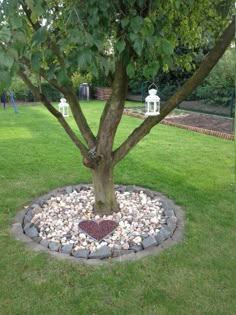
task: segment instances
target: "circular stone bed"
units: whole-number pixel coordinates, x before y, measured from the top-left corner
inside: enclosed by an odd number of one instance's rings
[[[93,189],[91,185],[76,185],[55,190],[39,198],[30,205],[25,207],[18,216],[17,222],[13,226],[13,230],[18,239],[30,238],[38,249],[43,248],[52,253],[68,255],[78,260],[88,261],[95,260],[101,260],[107,258],[130,258],[144,256],[145,252],[149,253],[153,252],[155,248],[158,248],[158,252],[163,248],[171,245],[177,241],[182,239],[183,229],[183,215],[182,210],[169,199],[161,194],[157,192],[135,186],[115,185],[117,199],[120,206],[120,211],[107,216],[101,216],[93,212],[94,198]],[[19,236],[24,233],[24,237]]]

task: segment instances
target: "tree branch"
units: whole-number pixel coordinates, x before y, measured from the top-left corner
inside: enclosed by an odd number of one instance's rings
[[[192,92],[208,75],[213,68],[217,63],[233,40],[235,35],[235,19],[234,17],[229,26],[225,30],[217,42],[214,47],[206,56],[203,60],[199,67],[194,73],[190,79],[181,87],[179,91],[166,102],[161,110],[160,115],[152,117],[148,117],[139,127],[135,129],[123,143],[113,153],[113,161],[114,165],[118,163],[140,140],[150,132],[150,130],[162,120],[188,96],[192,93]]]
[[[88,156],[88,148],[80,141],[62,115],[58,110],[54,108],[47,98],[43,94],[39,92],[37,87],[35,87],[23,71],[20,70],[18,74],[36,97],[40,99],[44,105],[53,116],[56,117],[59,122],[71,139],[78,148],[79,148],[82,155],[87,158]]]
[[[117,61],[116,66],[115,75],[112,87],[112,94],[110,98],[107,102],[101,117],[97,139],[97,150],[98,156],[102,152],[103,156],[106,151],[109,155],[111,153],[114,139],[116,131],[122,116],[124,107],[127,90],[127,82],[126,65],[123,64],[122,61]]]
[[[68,86],[67,87],[63,87],[59,85],[56,79],[54,79],[48,80],[46,73],[44,69],[40,68],[39,72],[42,77],[49,83],[61,92],[67,99],[69,104],[75,121],[82,135],[86,141],[89,147],[92,148],[94,147],[96,143],[96,139],[91,130],[82,111],[82,110],[75,94],[72,88]],[[31,68],[30,63],[30,62],[27,58],[23,57],[22,57],[20,61],[30,69]]]
[[[94,147],[95,146],[97,141],[96,138],[92,132],[83,113],[76,95],[71,86],[65,86],[63,87],[62,88],[62,92],[66,98],[69,104],[75,121],[82,135],[86,141],[90,149]]]

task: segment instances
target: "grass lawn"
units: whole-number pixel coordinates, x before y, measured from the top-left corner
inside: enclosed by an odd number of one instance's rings
[[[184,208],[186,217],[185,238],[182,243],[166,250],[158,256],[149,256],[137,261],[121,263],[113,263],[95,267],[57,260],[46,254],[33,252],[10,236],[10,227],[18,210],[22,209],[28,202],[57,187],[74,184],[91,182],[89,170],[82,166],[80,153],[53,117],[41,106],[19,106],[20,115],[15,114],[11,108],[0,108],[0,315],[42,315],[122,315],[206,315],[236,315],[236,272],[235,189],[234,142],[163,125],[156,126],[148,136],[116,167],[115,178],[116,183],[139,185],[162,192]],[[102,102],[89,102],[83,104],[86,115],[93,130],[97,129],[100,114],[103,106]],[[141,120],[124,115],[116,139],[116,145],[126,138],[129,132],[139,124]],[[71,117],[67,120],[75,127]]]

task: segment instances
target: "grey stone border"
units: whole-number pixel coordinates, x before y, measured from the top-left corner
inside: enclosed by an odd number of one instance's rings
[[[161,228],[160,232],[156,235],[142,241],[143,248],[132,250],[126,250],[114,251],[104,255],[100,252],[102,248],[97,250],[95,255],[81,255],[79,257],[73,256],[57,251],[59,248],[50,250],[47,244],[42,245],[36,237],[34,240],[25,234],[23,229],[27,223],[23,224],[25,218],[27,219],[28,212],[37,205],[41,205],[51,197],[59,194],[72,192],[75,188],[78,192],[83,189],[88,189],[92,185],[81,184],[80,185],[68,186],[53,190],[31,202],[29,206],[17,213],[14,224],[12,226],[11,231],[16,240],[24,242],[27,247],[35,251],[48,253],[57,258],[91,265],[104,264],[111,262],[123,262],[123,261],[139,259],[148,255],[156,255],[162,252],[164,249],[174,245],[182,240],[184,236],[184,213],[181,207],[174,204],[173,201],[168,198],[161,193],[133,185],[115,185],[116,190],[123,192],[126,191],[138,192],[142,190],[143,192],[152,197],[160,198],[167,218],[167,221],[164,229]],[[32,224],[31,227],[35,228]]]

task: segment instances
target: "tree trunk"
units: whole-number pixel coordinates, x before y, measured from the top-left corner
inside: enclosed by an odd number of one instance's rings
[[[95,198],[95,203],[94,210],[101,215],[108,215],[114,212],[119,211],[119,206],[116,199],[115,194],[113,176],[113,166],[111,162],[106,162],[103,160],[93,169],[91,169],[92,173],[93,182]]]
[[[112,93],[105,106],[100,122],[96,146],[89,151],[94,151],[95,157],[89,158],[88,165],[91,169],[92,173],[95,197],[95,212],[96,212],[102,215],[106,214],[108,215],[119,210],[119,206],[116,200],[113,177],[114,164],[113,162],[112,149],[117,128],[122,117],[127,89],[127,82],[126,63],[119,60],[116,63],[114,77],[112,87]]]

